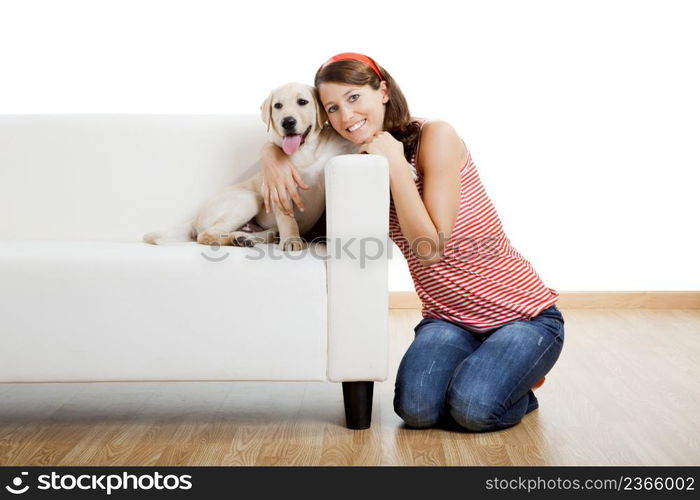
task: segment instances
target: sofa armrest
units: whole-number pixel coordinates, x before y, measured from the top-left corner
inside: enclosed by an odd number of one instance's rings
[[[327,243],[328,330],[328,379],[334,382],[387,379],[389,334],[388,321],[388,256],[391,244],[388,235],[389,211],[389,172],[387,160],[379,155],[350,154],[337,156],[329,160],[325,168]]]

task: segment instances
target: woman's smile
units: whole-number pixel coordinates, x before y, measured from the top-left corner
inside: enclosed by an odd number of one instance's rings
[[[353,133],[364,127],[366,123],[366,119],[363,119],[347,129],[350,133]]]

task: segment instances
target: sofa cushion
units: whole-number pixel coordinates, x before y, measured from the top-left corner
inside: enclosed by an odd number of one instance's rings
[[[190,243],[155,246],[134,242],[22,240],[0,240],[0,328],[2,344],[0,351],[0,382],[35,381],[206,380],[326,380],[326,286],[325,245],[315,245],[307,252],[282,252],[277,245],[259,245],[253,248],[227,247],[216,248]]]

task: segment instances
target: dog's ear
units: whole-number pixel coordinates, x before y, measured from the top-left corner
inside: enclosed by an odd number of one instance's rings
[[[261,117],[263,121],[267,126],[267,130],[269,133],[272,119],[272,103],[273,97],[271,93],[264,101],[261,106],[260,111],[261,109]]]
[[[327,119],[327,115],[321,103],[320,96],[317,90],[314,88],[313,93],[314,91],[314,98],[316,109],[316,116],[317,120],[316,121],[318,129],[321,130],[323,127]]]

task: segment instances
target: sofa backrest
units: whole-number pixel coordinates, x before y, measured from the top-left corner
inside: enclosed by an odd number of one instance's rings
[[[256,172],[261,147],[269,139],[260,115],[0,115],[0,239],[79,239],[125,241],[139,241],[145,232],[161,230],[186,220],[210,196],[226,185],[248,178]]]

